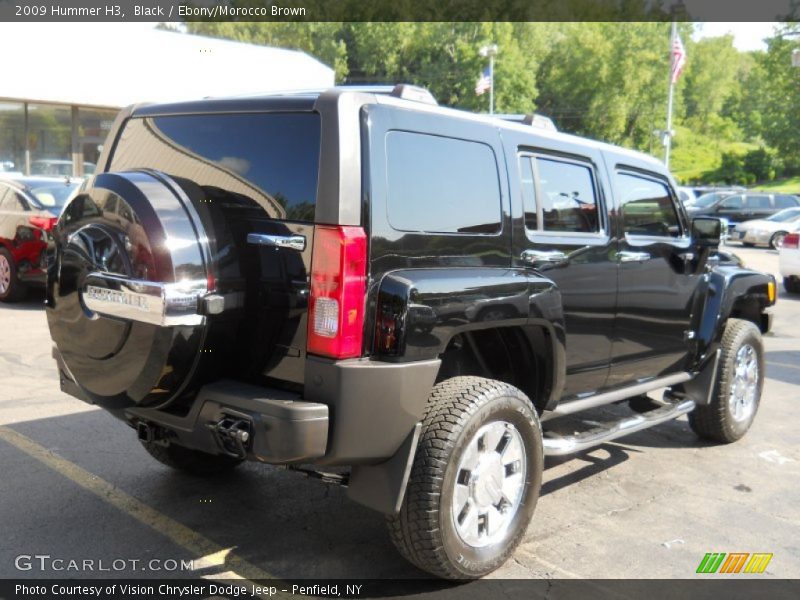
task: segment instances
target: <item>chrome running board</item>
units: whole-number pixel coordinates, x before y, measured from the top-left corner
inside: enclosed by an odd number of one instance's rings
[[[670,403],[660,408],[630,417],[571,436],[558,436],[552,435],[543,439],[544,456],[560,456],[582,451],[589,448],[641,430],[646,429],[676,418],[693,410],[696,406],[693,400],[685,400],[675,403]]]
[[[693,376],[685,371],[674,374],[641,382],[618,389],[598,394],[585,398],[561,403],[552,411],[544,413],[540,420],[544,422],[557,417],[624,400],[662,388],[679,384],[690,380]]]

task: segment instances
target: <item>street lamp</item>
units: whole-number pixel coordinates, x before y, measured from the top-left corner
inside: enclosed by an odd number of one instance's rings
[[[489,58],[490,62],[489,68],[490,70],[490,101],[489,114],[493,114],[494,104],[494,58],[498,52],[498,48],[497,44],[489,44],[481,47],[479,51],[480,56]]]

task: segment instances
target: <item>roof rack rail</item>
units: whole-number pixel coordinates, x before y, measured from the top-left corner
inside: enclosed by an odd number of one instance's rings
[[[551,118],[535,113],[530,113],[526,114],[499,114],[493,115],[497,118],[508,121],[520,123],[531,126],[552,131],[557,131],[557,128]]]
[[[438,106],[438,103],[430,91],[422,87],[403,83],[393,85],[347,85],[338,87],[352,91],[388,95],[394,97]]]

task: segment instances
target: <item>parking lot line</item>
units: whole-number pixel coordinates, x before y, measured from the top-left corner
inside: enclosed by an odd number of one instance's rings
[[[200,534],[163,514],[119,489],[112,484],[77,465],[55,454],[26,436],[4,426],[0,426],[0,439],[10,444],[138,521],[165,536],[198,558],[194,563],[201,568],[224,564],[227,572],[223,574],[226,579],[236,577],[251,580],[275,579],[275,577],[235,555],[230,548],[224,548]]]

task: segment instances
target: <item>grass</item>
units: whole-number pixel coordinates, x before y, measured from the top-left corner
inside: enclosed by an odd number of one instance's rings
[[[759,148],[756,144],[741,142],[731,142],[715,139],[697,132],[687,127],[677,126],[671,155],[670,168],[677,180],[682,183],[699,180],[703,174],[719,167],[722,154],[726,152],[734,152],[738,154],[743,154],[750,150]]]
[[[780,179],[770,182],[755,185],[753,189],[763,191],[768,191],[772,193],[796,193],[800,192],[800,176],[790,178]]]

